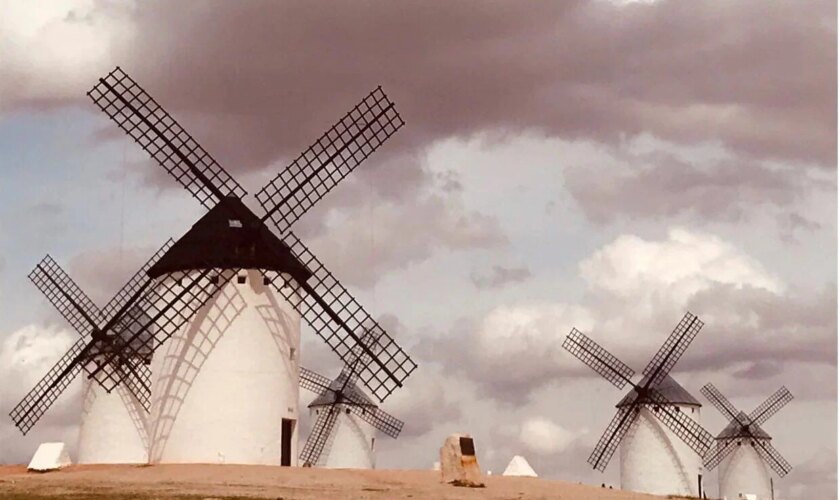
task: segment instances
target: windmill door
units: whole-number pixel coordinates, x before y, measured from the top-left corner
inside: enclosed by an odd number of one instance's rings
[[[295,420],[289,419],[282,419],[281,438],[281,466],[291,466],[292,440]]]

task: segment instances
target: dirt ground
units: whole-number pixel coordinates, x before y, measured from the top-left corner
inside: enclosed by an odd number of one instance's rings
[[[126,465],[70,466],[60,471],[45,473],[29,473],[24,466],[0,466],[0,499],[34,499],[60,497],[66,499],[94,498],[99,499],[216,499],[269,498],[289,500],[331,499],[506,499],[631,500],[653,500],[661,497],[618,491],[571,483],[539,479],[487,476],[486,487],[481,489],[460,488],[440,483],[439,473],[425,470],[330,470],[306,468],[285,468],[265,466],[211,465],[162,465],[148,466]]]

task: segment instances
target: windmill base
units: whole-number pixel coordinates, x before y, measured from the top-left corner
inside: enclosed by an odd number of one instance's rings
[[[752,446],[745,442],[722,461],[718,468],[719,488],[719,496],[737,500],[740,494],[754,494],[757,500],[771,500],[772,496],[771,489],[771,478],[770,473],[765,463]]]
[[[262,276],[257,270],[247,270],[234,277],[194,316],[193,320],[164,343],[155,353],[152,363],[154,378],[152,390],[150,463],[201,463],[297,465],[298,378],[299,372],[300,316],[270,285],[264,285]],[[177,279],[178,275],[169,275],[164,279]]]
[[[647,408],[641,408],[638,417],[621,443],[620,452],[621,489],[660,495],[698,495],[698,476],[702,471],[702,459],[669,429]],[[695,420],[699,420],[699,409],[695,407],[678,405],[681,411]]]
[[[120,385],[108,393],[95,381],[84,376],[82,412],[79,431],[78,450],[78,464],[115,464],[146,463],[148,459],[147,413],[143,407],[126,388]]]

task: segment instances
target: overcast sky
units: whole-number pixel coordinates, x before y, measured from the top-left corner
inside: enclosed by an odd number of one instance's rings
[[[706,324],[673,373],[698,399],[701,386],[710,381],[747,412],[784,384],[797,398],[764,426],[794,471],[776,484],[784,499],[836,497],[837,339],[836,2],[789,0],[487,2],[285,2],[225,2],[0,1],[0,379],[0,462],[26,462],[40,440],[76,440],[79,387],[74,385],[26,439],[3,417],[68,347],[75,335],[25,277],[34,264],[48,252],[102,305],[169,236],[181,236],[203,212],[201,206],[87,100],[85,92],[115,65],[121,65],[253,194],[377,84],[394,100],[407,125],[295,226],[296,232],[413,355],[421,367],[383,407],[407,422],[400,440],[378,439],[380,467],[430,467],[446,434],[473,433],[482,466],[499,473],[514,454],[523,454],[543,477],[618,485],[617,456],[604,475],[588,468],[586,460],[622,395],[559,347],[574,325],[639,372],[688,309]],[[330,353],[306,330],[303,363],[329,374],[339,368]],[[727,422],[708,404],[701,423],[715,435]]]

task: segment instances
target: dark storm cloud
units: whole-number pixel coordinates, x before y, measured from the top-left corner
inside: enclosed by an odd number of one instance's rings
[[[721,371],[739,379],[765,379],[782,373],[786,364],[804,363],[812,367],[835,367],[837,346],[836,287],[830,286],[813,295],[787,294],[779,295],[762,289],[716,285],[691,296],[684,308],[699,313],[706,324],[691,348],[680,361],[677,369],[682,372]],[[533,309],[533,321],[518,323],[517,329],[502,337],[485,325],[467,319],[455,324],[448,334],[422,339],[414,350],[424,361],[440,363],[448,373],[473,381],[483,396],[508,404],[526,403],[534,392],[554,382],[567,383],[574,378],[596,376],[561,346],[571,326],[580,324],[573,310]],[[808,373],[797,374],[791,369],[787,384],[801,396],[823,399],[835,396],[837,387],[831,382],[815,388]],[[632,349],[639,344],[638,338],[627,337],[623,339],[611,339],[604,345],[619,344],[613,353],[634,368],[644,366],[651,353]],[[633,304],[605,297],[598,302],[597,315],[600,324],[623,323]],[[653,330],[667,332],[673,327],[673,312],[664,308],[650,319],[652,324],[664,326]],[[491,325],[521,312],[502,310]],[[810,386],[810,390],[801,390],[799,386]],[[604,300],[615,302],[611,307]]]
[[[736,371],[736,377],[761,378],[770,375],[767,364],[780,365],[791,362],[837,366],[837,335],[836,286],[832,284],[818,291],[795,292],[779,295],[761,289],[726,286],[721,285],[698,293],[688,303],[688,309],[695,311],[703,311],[710,316],[718,318],[731,318],[734,313],[739,320],[723,320],[705,325],[704,339],[698,341],[699,352],[695,352],[680,363],[683,370],[724,369],[740,363],[759,363],[744,370]]]
[[[763,158],[770,157],[814,161],[833,168],[835,161],[836,109],[836,3],[825,0],[804,5],[798,1],[686,2],[668,0],[619,6],[611,2],[576,0],[552,3],[464,2],[199,2],[142,2],[134,14],[137,35],[130,44],[115,48],[114,57],[198,135],[233,170],[258,167],[296,154],[371,88],[381,83],[395,100],[410,126],[394,148],[425,145],[441,137],[468,135],[481,130],[539,130],[549,135],[614,142],[623,134],[646,132],[683,144],[717,139],[736,151]]]
[[[397,200],[406,206],[415,205],[420,193],[434,185],[447,194],[461,190],[457,179],[433,179],[423,160],[424,149],[439,139],[486,133],[496,142],[527,133],[570,140],[589,140],[610,146],[643,132],[677,144],[720,143],[735,155],[733,163],[710,173],[679,162],[661,161],[630,176],[620,193],[600,184],[601,174],[585,171],[571,172],[568,186],[591,218],[608,221],[617,213],[659,216],[690,209],[698,216],[734,221],[756,199],[787,206],[803,189],[790,172],[780,173],[758,166],[759,160],[779,159],[834,168],[836,143],[836,4],[823,0],[804,7],[797,1],[685,2],[671,0],[623,5],[600,0],[528,4],[500,2],[389,2],[255,1],[142,2],[129,15],[132,37],[113,39],[100,68],[91,68],[90,84],[116,60],[167,109],[238,179],[251,172],[277,172],[376,85],[384,85],[408,124],[321,205],[321,215],[336,207],[356,207],[367,198]],[[0,80],[7,93],[0,109],[84,102],[85,109],[95,109],[82,95],[87,88],[47,83],[23,93],[14,83],[34,78],[16,68]],[[104,3],[88,17],[101,21],[126,12]],[[177,188],[158,169],[142,178],[150,184]],[[311,216],[300,230],[316,233],[323,221]],[[101,116],[104,141],[117,129]],[[781,223],[796,223],[789,209]]]
[[[820,182],[811,180],[800,171],[768,167],[756,161],[732,159],[701,165],[690,163],[672,154],[662,152],[643,156],[624,155],[624,165],[608,165],[601,167],[572,167],[565,170],[565,184],[572,196],[590,220],[597,223],[606,223],[620,217],[661,218],[686,213],[705,221],[718,220],[737,223],[752,215],[758,206],[790,207],[812,189],[837,189]],[[787,235],[797,229],[808,229],[801,215],[787,212],[779,222]]]

